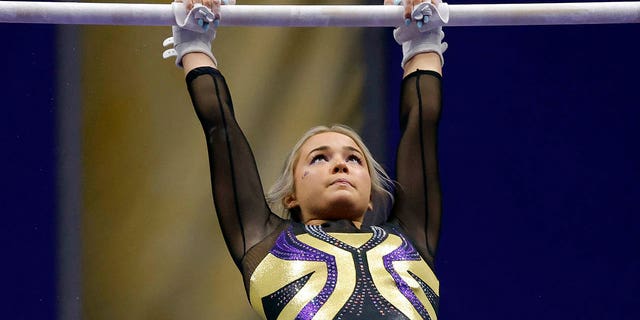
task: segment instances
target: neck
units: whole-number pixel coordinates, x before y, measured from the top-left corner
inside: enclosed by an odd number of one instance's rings
[[[334,220],[315,219],[311,219],[302,222],[306,225],[319,225],[323,224],[327,222],[333,221]],[[362,221],[356,221],[352,220],[351,222],[353,223],[356,228],[360,229],[362,224]]]

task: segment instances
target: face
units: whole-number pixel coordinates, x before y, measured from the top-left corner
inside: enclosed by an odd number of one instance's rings
[[[288,208],[300,207],[302,221],[348,219],[361,222],[365,212],[371,208],[371,179],[366,161],[363,152],[350,137],[336,132],[326,132],[312,136],[300,148],[297,161],[294,168],[294,194],[285,198],[285,203]]]

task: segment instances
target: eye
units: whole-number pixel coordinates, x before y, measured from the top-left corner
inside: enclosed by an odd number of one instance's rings
[[[362,159],[358,156],[354,154],[347,156],[347,162],[354,162],[358,164],[362,165]]]
[[[310,164],[314,164],[318,163],[322,161],[328,161],[328,159],[326,155],[322,154],[318,154],[313,157],[310,163]]]

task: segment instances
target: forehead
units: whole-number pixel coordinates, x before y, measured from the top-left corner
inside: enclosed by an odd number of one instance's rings
[[[353,139],[346,135],[340,133],[334,132],[324,132],[315,135],[306,140],[302,146],[301,145],[301,150],[304,155],[314,149],[321,147],[328,147],[334,149],[341,149],[344,147],[351,147],[356,149],[361,152],[362,152],[360,148]]]

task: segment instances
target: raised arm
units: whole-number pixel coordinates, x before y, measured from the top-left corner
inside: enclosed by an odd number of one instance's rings
[[[224,77],[216,68],[216,61],[208,48],[202,44],[209,44],[214,36],[207,36],[197,44],[181,42],[175,44],[178,59],[177,63],[185,68],[187,87],[196,113],[202,125],[207,143],[214,203],[221,228],[229,250],[238,268],[246,252],[273,231],[281,221],[279,217],[271,213],[265,200],[261,183],[253,155],[248,142],[235,119],[231,96]],[[174,38],[193,39],[202,37],[189,30],[174,28]],[[204,35],[212,32],[200,33]]]
[[[396,192],[396,202],[393,212],[393,216],[398,219],[424,257],[432,264],[435,256],[439,236],[440,220],[442,210],[437,158],[437,130],[441,107],[441,78],[440,73],[428,68],[428,65],[418,65],[418,70],[407,74],[402,84],[400,111],[401,127],[401,138],[398,149],[397,160],[397,174],[398,186]],[[435,59],[439,59],[435,54]]]
[[[446,44],[442,44],[443,34],[440,27],[431,31],[415,33],[409,40],[402,42],[404,56],[403,60],[404,76],[401,89],[400,116],[401,139],[399,144],[397,158],[397,178],[396,201],[392,213],[392,218],[397,219],[428,263],[433,267],[438,242],[442,209],[437,157],[437,132],[441,109],[441,91],[442,53],[446,48]],[[396,39],[401,38],[396,30]]]

